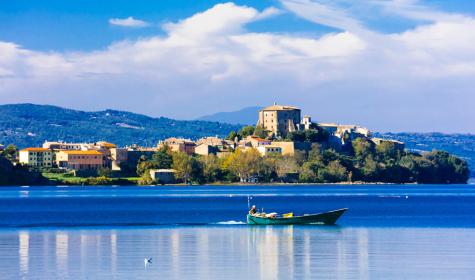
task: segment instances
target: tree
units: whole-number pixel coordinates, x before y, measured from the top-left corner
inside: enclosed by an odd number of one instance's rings
[[[156,153],[152,155],[152,161],[156,167],[156,168],[161,169],[170,169],[173,163],[173,158],[172,153],[168,145],[164,145],[158,149]]]
[[[314,170],[314,167],[312,163],[310,162],[305,162],[302,166],[300,170],[299,176],[299,180],[300,182],[309,183],[314,183],[318,181],[318,178]]]
[[[234,131],[231,131],[228,135],[227,139],[233,141],[236,139],[237,136],[239,141],[238,133],[237,135],[236,131],[232,130]]]
[[[204,156],[200,157],[199,160],[201,163],[203,170],[203,175],[206,182],[214,182],[219,181],[224,179],[224,173],[221,167],[221,162],[219,158],[215,155],[211,154],[212,155]]]
[[[193,171],[194,164],[194,160],[192,157],[185,153],[181,152],[176,152],[174,153],[173,154],[173,162],[172,167],[175,171],[175,176],[179,179],[183,179],[184,183],[188,183],[192,175]]]
[[[378,163],[374,160],[372,156],[367,156],[365,159],[363,167],[361,168],[361,172],[363,176],[363,180],[367,182],[379,181],[379,168]]]
[[[390,159],[396,159],[400,158],[399,150],[397,149],[395,144],[393,142],[385,141],[384,141],[380,143],[380,144],[376,146],[376,150],[377,154],[381,157],[381,159],[386,161]]]
[[[259,153],[256,149],[253,148],[245,151],[238,149],[227,158],[224,164],[224,166],[238,177],[239,177],[241,182],[248,182],[253,176],[257,176],[259,173],[259,168],[262,167],[261,162],[262,159]]]
[[[368,155],[372,154],[372,145],[367,139],[363,138],[358,138],[353,141],[352,142],[353,151],[356,158],[361,161],[365,159]]]
[[[153,169],[157,169],[158,167],[156,162],[149,160],[148,161],[145,157],[141,157],[138,162],[137,166],[137,170],[136,172],[138,176],[142,176],[143,174],[148,173],[149,170]]]
[[[97,174],[99,177],[103,177],[110,178],[112,176],[112,172],[110,168],[104,167],[100,167],[97,172]]]
[[[304,131],[293,131],[288,133],[287,132],[286,138],[287,140],[295,142],[302,142],[306,141],[306,136]]]
[[[253,135],[255,130],[254,126],[244,126],[238,133],[239,137],[242,139],[248,136],[249,136]]]
[[[443,184],[466,183],[468,179],[469,173],[467,162],[444,151],[438,151],[437,150],[424,154],[419,162],[419,173],[418,182],[425,183],[439,183]]]
[[[149,172],[145,172],[140,177],[137,183],[140,185],[150,185],[154,183],[155,183],[151,177]]]
[[[323,158],[321,150],[321,145],[316,143],[314,143],[313,145],[312,143],[311,149],[309,152],[308,157],[308,161],[315,161],[324,163],[323,162]]]
[[[275,170],[278,177],[283,178],[289,174],[293,174],[298,173],[299,169],[299,166],[295,158],[291,156],[281,156],[276,160],[275,165]]]
[[[258,137],[261,138],[267,138],[269,134],[269,132],[265,130],[262,126],[257,126],[254,131],[253,135]]]
[[[302,131],[301,130],[290,132],[287,134],[286,139],[290,141],[301,142],[315,143],[324,141],[329,138],[328,137],[328,133],[324,130],[320,128],[316,129],[309,129]]]
[[[282,156],[280,155],[271,155],[263,157],[259,162],[259,166],[257,168],[260,183],[261,182],[271,182],[277,179],[277,171],[276,173],[278,159],[279,160]]]
[[[12,144],[10,144],[2,151],[2,155],[6,158],[12,162],[15,162],[17,157],[18,150],[16,146]]]
[[[326,168],[320,169],[318,171],[318,176],[321,181],[326,182],[332,183],[348,181],[348,172],[346,168],[337,161],[331,161]]]
[[[327,131],[321,128],[316,128],[318,129],[311,129],[305,130],[305,141],[308,142],[313,143],[326,141],[328,139],[328,135],[329,136]]]

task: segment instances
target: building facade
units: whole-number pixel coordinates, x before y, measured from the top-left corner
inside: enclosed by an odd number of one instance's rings
[[[158,146],[159,148],[165,145],[166,145],[172,150],[170,151],[179,152],[183,152],[188,154],[189,155],[193,155],[195,151],[195,146],[197,145],[193,141],[186,139],[175,138],[173,137],[174,138],[169,138],[161,142]]]
[[[157,183],[164,184],[172,184],[176,182],[175,173],[177,172],[173,169],[151,169],[153,170],[149,170],[151,179]]]
[[[27,148],[19,151],[19,163],[34,167],[53,167],[53,159],[54,155],[52,150],[43,148]]]
[[[82,150],[83,148],[86,144],[80,143],[75,143],[57,142],[53,142],[47,141],[43,143],[42,147],[46,149],[57,150]]]
[[[85,151],[76,151],[70,150],[68,151],[60,151],[56,153],[56,163],[59,168],[63,168],[68,169],[79,171],[96,171],[100,168],[105,166],[104,159],[104,155],[98,151],[93,150]]]
[[[295,107],[291,106],[286,106],[278,105],[274,104],[274,105],[264,108],[259,111],[259,119],[257,125],[262,127],[263,129],[272,133],[276,136],[284,137],[290,132],[297,130],[300,124],[301,120],[301,110]]]
[[[260,156],[275,155],[281,155],[282,153],[282,149],[281,147],[273,146],[259,146],[258,148],[257,146],[257,151],[262,155]]]

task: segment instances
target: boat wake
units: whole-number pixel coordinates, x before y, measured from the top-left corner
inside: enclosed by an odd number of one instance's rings
[[[223,225],[244,225],[247,223],[240,221],[226,221],[222,222],[218,222],[214,224]]]

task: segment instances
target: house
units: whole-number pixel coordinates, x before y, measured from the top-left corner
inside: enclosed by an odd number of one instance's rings
[[[111,170],[116,171],[121,171],[123,166],[127,164],[128,158],[128,150],[125,148],[110,148],[109,151],[110,151],[111,169]]]
[[[94,150],[83,151],[69,150],[64,150],[56,153],[56,163],[59,168],[69,169],[79,171],[88,172],[92,172],[96,171],[100,168],[105,167],[105,161],[104,156],[101,152]]]
[[[371,137],[372,133],[367,128],[355,125],[343,125],[332,123],[318,123],[317,125],[327,131],[329,135],[328,141],[331,147],[337,150],[339,150],[344,146],[350,143],[357,138],[367,138]]]
[[[247,139],[251,144],[251,146],[256,148],[258,147],[271,145],[272,141],[270,140],[257,137],[253,136],[249,136]]]
[[[199,145],[195,147],[195,153],[199,155],[207,156],[211,154],[217,155],[215,154],[217,154],[219,150],[218,147],[203,143],[204,144],[199,144]]]
[[[268,145],[266,146],[261,146],[257,147],[257,149],[261,155],[262,156],[273,155],[281,155],[282,153],[282,148],[275,146]]]
[[[206,137],[199,139],[196,143],[195,152],[196,154],[205,155],[214,154],[219,156],[220,155],[227,154],[233,151],[235,146],[234,142],[230,141],[228,141],[215,137]]]
[[[172,151],[177,152],[183,152],[188,154],[189,155],[193,155],[194,151],[195,153],[195,148],[196,144],[192,141],[188,139],[175,138],[173,137],[160,142],[158,146],[159,148],[165,145],[167,145]]]
[[[42,147],[46,149],[57,150],[83,150],[83,147],[87,144],[81,143],[66,143],[61,141],[57,142],[45,141],[42,146]]]
[[[196,145],[206,144],[211,146],[222,147],[226,146],[229,144],[223,139],[221,139],[217,137],[205,137],[203,138],[202,138],[197,141],[196,140]]]
[[[49,149],[41,148],[27,148],[19,151],[19,163],[34,167],[52,167],[54,162],[53,161],[53,151]]]
[[[172,184],[176,182],[175,176],[175,172],[177,172],[173,169],[151,169],[153,170],[149,170],[151,178],[156,182],[158,183],[165,184]]]
[[[264,146],[269,145],[273,142],[270,140],[261,138],[254,136],[249,136],[239,141],[238,146],[243,148],[246,147],[252,147],[256,148],[260,146]]]
[[[299,125],[301,121],[301,110],[296,107],[291,106],[287,106],[277,105],[275,104],[264,108],[259,111],[259,119],[257,125],[270,132],[278,137],[284,137],[290,132],[297,130]]]
[[[92,145],[95,147],[105,149],[111,149],[116,148],[118,147],[114,144],[109,142],[103,141],[98,141],[100,142],[96,142]]]
[[[289,141],[282,142],[278,141],[273,141],[271,144],[272,146],[281,148],[281,154],[284,155],[289,155],[293,156],[295,153],[296,148],[295,147],[295,142]]]

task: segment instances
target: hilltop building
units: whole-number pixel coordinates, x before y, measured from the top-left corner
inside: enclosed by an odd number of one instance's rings
[[[372,134],[368,129],[360,126],[354,125],[341,125],[333,123],[317,123],[317,126],[323,128],[328,132],[329,136],[328,142],[331,146],[337,150],[346,145],[350,143],[357,138],[361,137],[364,138],[371,138]]]
[[[296,131],[303,131],[313,129],[324,129],[328,134],[328,145],[336,150],[340,150],[357,138],[365,138],[371,140],[374,144],[379,145],[385,141],[389,141],[394,144],[399,149],[404,149],[404,143],[400,142],[376,138],[373,138],[370,129],[356,125],[344,125],[332,123],[321,123],[313,122],[310,116],[305,116],[301,119],[301,111],[298,107],[283,105],[276,105],[275,103],[271,106],[266,107],[259,111],[257,126],[261,127],[274,137],[281,140],[286,137],[289,133]],[[238,142],[240,147],[256,147],[273,145],[281,148],[281,153],[285,155],[293,155],[297,149],[302,149],[306,150],[310,149],[310,145],[303,145],[309,143],[291,142],[268,142],[268,140],[251,136]]]
[[[284,137],[290,132],[297,130],[299,125],[301,121],[301,110],[295,107],[291,106],[287,106],[277,105],[275,104],[264,108],[259,111],[259,119],[257,125],[279,137]]]
[[[19,163],[27,165],[33,167],[53,167],[53,151],[49,149],[41,148],[27,148],[19,151]]]

